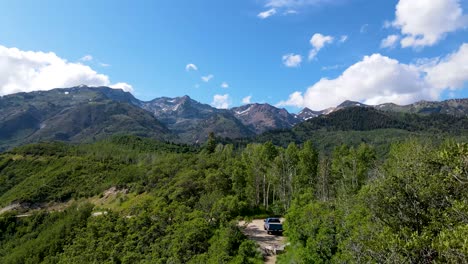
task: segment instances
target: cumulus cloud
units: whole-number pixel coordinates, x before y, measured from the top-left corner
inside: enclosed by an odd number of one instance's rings
[[[245,104],[250,104],[251,102],[251,100],[252,96],[250,95],[248,96],[247,96],[242,99],[242,103]]]
[[[290,53],[290,54],[283,55],[282,60],[283,64],[287,67],[299,67],[302,61],[302,56],[297,54]]]
[[[330,44],[333,43],[334,38],[331,36],[325,36],[319,33],[316,33],[311,37],[310,42],[313,48],[310,50],[309,55],[309,60],[312,60],[317,54],[326,44]]]
[[[71,63],[51,52],[29,51],[23,51],[16,48],[9,48],[0,45],[0,95],[3,95],[20,92],[29,92],[37,90],[49,90],[55,88],[71,87],[83,84],[90,86],[112,86],[124,89],[131,92],[133,91],[131,85],[123,83],[112,84],[108,76],[103,74],[98,73],[88,66],[80,63]]]
[[[400,42],[402,47],[417,47],[432,46],[444,38],[447,33],[453,32],[468,26],[468,17],[463,12],[459,0],[400,0],[396,6],[395,19],[391,24],[394,27],[400,29],[403,36]]]
[[[202,81],[207,82],[209,82],[213,77],[214,79],[214,75],[210,74],[206,76],[203,76],[201,77]]]
[[[133,92],[133,88],[130,84],[122,82],[119,82],[119,83],[108,85],[110,88],[119,89],[121,89],[128,92]]]
[[[188,64],[187,64],[185,68],[187,72],[188,71],[197,71],[198,69],[198,67],[194,64],[190,63]]]
[[[275,105],[278,107],[288,106],[303,107],[304,105],[304,99],[302,95],[302,92],[297,91],[289,95],[289,97],[286,101],[282,101]]]
[[[223,82],[222,84],[221,82],[221,88],[229,88],[229,84],[227,82]]]
[[[378,54],[366,56],[360,61],[349,67],[336,79],[323,78],[307,89],[305,93],[297,92],[292,93],[287,100],[279,102],[277,106],[287,106],[306,107],[317,110],[335,106],[346,100],[353,100],[372,105],[390,102],[401,104],[408,104],[420,100],[438,100],[442,92],[448,89],[461,89],[468,80],[468,44],[462,44],[459,50],[441,59],[429,60],[421,64],[405,64],[391,58]]]
[[[257,16],[262,19],[265,19],[271,16],[276,14],[276,12],[277,12],[275,8],[273,8],[268,10],[267,10],[258,14]]]
[[[381,43],[380,47],[383,48],[394,48],[396,45],[400,37],[397,35],[390,35],[381,41]]]
[[[465,43],[455,52],[436,62],[436,64],[429,62],[429,66],[423,65],[422,67],[427,74],[426,78],[429,83],[434,87],[441,89],[447,88],[452,90],[460,88],[468,81],[468,44]]]
[[[93,60],[93,56],[91,55],[86,55],[84,56],[79,60],[86,62],[87,61],[92,61]]]
[[[213,100],[211,104],[213,107],[221,109],[225,109],[229,108],[229,95],[227,94],[222,95],[216,94],[215,96],[214,94]]]

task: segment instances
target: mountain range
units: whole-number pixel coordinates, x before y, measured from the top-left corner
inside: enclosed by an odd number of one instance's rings
[[[465,118],[468,114],[468,99],[455,99],[439,102],[431,102],[423,101],[403,106],[390,103],[373,106],[351,101],[346,101],[336,107],[315,111],[305,108],[297,114],[290,113],[285,109],[280,109],[271,105],[254,103],[228,109],[220,109],[198,102],[187,96],[173,98],[163,97],[148,101],[137,100],[131,93],[106,87],[95,87],[80,86],[69,88],[59,88],[47,91],[40,91],[7,95],[0,98],[0,150],[22,144],[46,140],[57,140],[75,142],[89,142],[115,134],[130,134],[162,140],[189,143],[200,143],[206,141],[209,133],[213,131],[218,138],[245,138],[280,129],[289,129],[310,119],[328,123],[317,117],[330,115],[341,110],[357,107],[361,109],[373,109],[372,113],[395,113],[415,115],[423,115],[439,114]],[[387,123],[396,126],[396,122]],[[346,123],[345,119],[340,123]]]

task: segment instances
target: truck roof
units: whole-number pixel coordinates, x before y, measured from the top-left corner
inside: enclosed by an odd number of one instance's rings
[[[272,223],[280,223],[281,222],[279,218],[267,218],[267,220],[266,218],[267,222]]]

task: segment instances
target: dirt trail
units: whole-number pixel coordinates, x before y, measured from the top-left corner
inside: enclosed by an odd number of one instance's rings
[[[273,235],[269,235],[264,229],[264,223],[263,219],[254,219],[251,223],[247,223],[244,221],[240,221],[239,224],[242,227],[244,227],[243,232],[252,240],[258,243],[261,247],[262,251],[266,256],[265,263],[272,264],[276,263],[276,255],[273,253],[276,251],[280,251],[284,250],[285,240],[284,236]],[[283,222],[283,218],[281,221]]]

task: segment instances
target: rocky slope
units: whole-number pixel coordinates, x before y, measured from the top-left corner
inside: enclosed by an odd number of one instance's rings
[[[295,116],[291,114],[285,109],[279,109],[268,104],[248,104],[238,107],[232,108],[231,110],[235,117],[241,121],[244,125],[257,134],[270,130],[278,129],[289,128],[298,123],[300,119]]]
[[[170,132],[166,127],[149,113],[138,106],[139,102],[129,93],[105,87],[94,88],[84,87],[73,87],[75,88],[59,89],[26,93],[21,93],[0,97],[0,150],[17,145],[44,140],[60,140],[76,142],[89,141],[105,137],[108,135],[121,133],[139,135],[164,140],[172,139]]]
[[[150,112],[159,120],[163,123],[184,142],[196,143],[197,142],[202,142],[206,140],[210,132],[214,132],[216,136],[234,138],[253,136],[254,132],[249,129],[233,115],[231,111],[223,109],[217,109],[206,104],[203,104],[192,99],[188,96],[182,96],[184,97],[168,98],[167,97],[157,98],[148,102],[142,102],[142,108]]]

